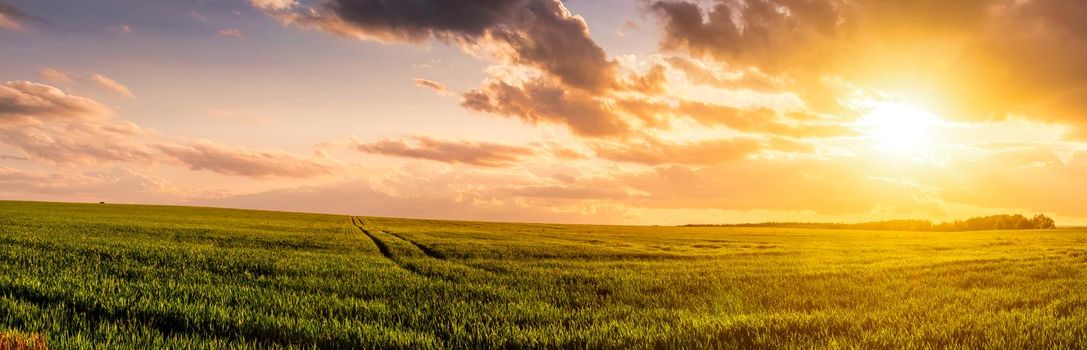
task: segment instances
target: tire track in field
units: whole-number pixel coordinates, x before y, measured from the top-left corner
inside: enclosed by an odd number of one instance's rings
[[[417,265],[405,260],[411,256],[402,256],[402,254],[394,254],[388,243],[380,238],[373,232],[365,227],[365,223],[362,217],[351,216],[353,226],[355,226],[374,242],[383,256],[397,266],[413,274],[423,278],[438,278],[444,280],[450,280],[441,276],[436,276],[421,269]],[[381,231],[375,228],[374,231]],[[382,232],[384,235],[389,233]]]
[[[413,245],[421,251],[426,255],[431,258],[444,261],[447,260],[444,255],[436,251],[431,248],[406,238],[399,234],[386,232],[385,233],[398,238],[407,242]]]
[[[367,229],[363,218],[352,216],[352,222],[356,227],[370,238],[377,246],[382,255],[404,269],[426,278],[437,278],[452,281],[457,280],[453,276],[435,275],[435,271],[427,271],[421,270],[419,265],[405,259],[421,258],[438,262],[439,266],[444,265],[446,269],[450,268],[457,269],[467,269],[480,272],[489,273],[493,272],[448,259],[442,254],[429,247],[406,238],[400,235],[383,231],[377,228],[373,228],[373,230],[397,239],[405,243],[409,244],[421,253],[417,255],[413,254],[409,255],[394,253],[388,242],[381,239],[375,233]],[[463,273],[455,277],[464,277]]]
[[[374,242],[374,243],[378,248],[381,254],[386,258],[392,260],[396,262],[388,246],[382,241],[362,226],[362,219],[357,217],[352,216],[351,218],[353,226],[355,226]]]

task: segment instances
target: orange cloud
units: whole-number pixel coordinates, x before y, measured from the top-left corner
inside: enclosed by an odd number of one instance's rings
[[[737,72],[718,72],[708,64],[697,60],[674,56],[666,59],[669,65],[683,73],[693,84],[706,85],[730,90],[743,89],[762,92],[778,92],[783,90],[785,83],[754,69],[750,69]]]
[[[246,39],[248,37],[244,33],[237,29],[230,28],[224,29],[217,31],[220,36],[231,38],[242,40]]]
[[[135,98],[135,97],[128,87],[106,76],[96,73],[92,73],[90,76],[91,81],[100,87],[129,98]]]
[[[155,158],[152,151],[146,147],[142,139],[148,135],[141,129],[133,124],[125,122],[102,122],[75,121],[62,124],[50,124],[11,126],[0,127],[1,142],[20,149],[33,159],[56,164],[94,164],[104,162],[152,162]]]
[[[108,171],[89,171],[78,174],[53,173],[21,170],[0,166],[0,192],[7,198],[15,198],[45,200],[75,200],[121,202],[137,201],[142,203],[155,202],[166,202],[183,198],[197,196],[197,192],[177,187],[163,179],[140,173],[124,167],[116,167]]]
[[[906,213],[922,214],[926,216],[941,215],[941,203],[922,188],[903,183],[887,181],[852,170],[848,164],[818,160],[745,160],[710,167],[698,168],[676,165],[657,167],[645,172],[616,175],[614,182],[642,194],[634,198],[630,205],[652,208],[694,209],[703,208],[730,210],[808,210],[827,215],[864,213],[891,208]]]
[[[277,151],[254,151],[241,148],[231,148],[207,141],[196,141],[186,145],[158,144],[154,146],[166,155],[187,166],[192,170],[205,170],[228,175],[255,177],[307,178],[331,174],[332,166],[317,160],[300,157]]]
[[[362,143],[356,142],[353,147],[362,152],[409,158],[423,159],[447,163],[464,164],[486,167],[506,167],[515,165],[525,158],[536,154],[531,148],[493,143],[447,141],[424,136],[416,136],[409,139],[394,140],[390,139],[372,143]]]
[[[417,84],[416,85],[430,89],[440,94],[444,95],[451,94],[447,87],[443,84],[439,82],[426,79],[418,78],[413,81]]]
[[[920,104],[945,117],[966,120],[988,120],[1013,114],[1076,126],[1079,138],[1087,134],[1087,123],[1080,117],[1087,109],[1087,81],[1079,77],[1087,76],[1087,18],[1087,3],[1076,0],[989,0],[947,1],[930,0],[908,1],[856,0],[811,1],[775,0],[746,1],[718,0],[706,8],[693,1],[655,1],[649,6],[662,21],[665,35],[662,44],[665,50],[682,52],[743,70],[749,67],[774,76],[791,78],[792,82],[781,89],[799,94],[813,108],[828,112],[840,112],[842,92],[827,82],[837,80],[882,94],[893,95]]]
[[[52,86],[23,81],[0,83],[0,137],[0,142],[17,148],[36,159],[58,164],[74,163],[89,164],[97,162],[128,161],[146,162],[153,159],[152,154],[139,140],[149,135],[135,124],[111,120],[112,111],[107,107],[87,98],[69,95]]]
[[[702,102],[682,101],[677,110],[683,115],[688,116],[707,126],[724,126],[739,131],[782,136],[807,138],[814,137],[835,137],[856,135],[856,131],[846,125],[821,123],[806,123],[790,119],[791,123],[785,123],[787,116],[768,108],[744,109]],[[793,117],[805,115],[794,115],[787,115]]]
[[[38,123],[56,120],[102,119],[107,117],[112,113],[109,108],[95,101],[85,98],[66,94],[61,90],[51,86],[25,81],[11,81],[0,84],[0,124],[25,123]]]
[[[39,77],[44,80],[49,82],[61,84],[65,85],[69,85],[74,84],[74,79],[71,73],[59,70],[47,68],[39,70]]]
[[[325,162],[291,155],[276,151],[252,151],[241,148],[230,148],[205,141],[193,142],[185,145],[163,142],[164,137],[144,129],[130,122],[114,120],[110,108],[90,99],[69,95],[58,89],[47,85],[21,81],[0,83],[0,142],[23,151],[29,160],[43,161],[59,165],[80,164],[88,165],[106,162],[119,162],[149,164],[159,160],[163,154],[195,170],[207,170],[223,174],[256,177],[273,177],[304,178],[330,174],[333,167]]]
[[[733,138],[683,143],[668,143],[649,138],[640,142],[606,143],[597,143],[592,146],[595,153],[598,157],[615,161],[637,163],[650,165],[667,164],[692,164],[697,165],[716,164],[738,160],[757,154],[764,150],[765,143],[757,139],[745,138]]]
[[[1062,215],[1081,217],[1087,216],[1087,209],[1081,204],[1083,196],[1087,194],[1087,185],[1082,180],[1083,174],[1087,173],[1087,152],[1076,152],[1062,158],[1055,155],[1053,151],[1044,145],[1024,145],[998,150],[985,157],[953,160],[944,166],[955,170],[938,177],[932,177],[921,180],[943,185],[941,193],[947,200],[981,206],[1015,208],[1056,213]]]
[[[366,213],[367,215],[472,220],[506,220],[518,222],[551,222],[596,223],[613,221],[622,214],[612,211],[605,205],[588,206],[575,204],[570,206],[542,205],[539,201],[529,201],[509,196],[510,188],[527,185],[520,176],[505,174],[488,175],[464,170],[443,170],[427,169],[430,171],[399,171],[385,174],[367,170],[368,178],[333,183],[272,190],[251,194],[193,201],[193,204],[247,208],[351,214]]]

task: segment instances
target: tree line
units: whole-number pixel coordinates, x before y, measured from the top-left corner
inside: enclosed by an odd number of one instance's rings
[[[762,227],[795,228],[842,229],[869,230],[918,231],[955,232],[965,231],[1049,229],[1056,228],[1055,221],[1044,214],[1038,214],[1031,218],[1018,214],[1011,215],[1005,214],[970,218],[965,220],[960,220],[937,223],[925,220],[892,220],[855,223],[822,223],[800,222],[775,222],[732,224],[693,224],[683,225],[687,227]]]

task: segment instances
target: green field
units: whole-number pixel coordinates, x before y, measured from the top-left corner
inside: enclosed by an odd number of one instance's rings
[[[692,228],[509,224],[415,220],[177,207],[0,202],[0,331],[10,334],[42,334],[51,348],[465,348],[906,348],[1084,348],[1087,342],[1087,230],[1067,230],[943,233],[753,228]]]

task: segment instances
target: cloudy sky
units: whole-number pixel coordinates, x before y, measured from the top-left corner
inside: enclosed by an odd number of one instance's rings
[[[1087,3],[1079,0],[567,0],[0,0],[0,199],[201,205],[402,217],[591,223],[662,224],[779,221],[849,221],[915,218],[942,220],[997,213],[1047,213],[1063,224],[1087,224],[1087,92]]]

